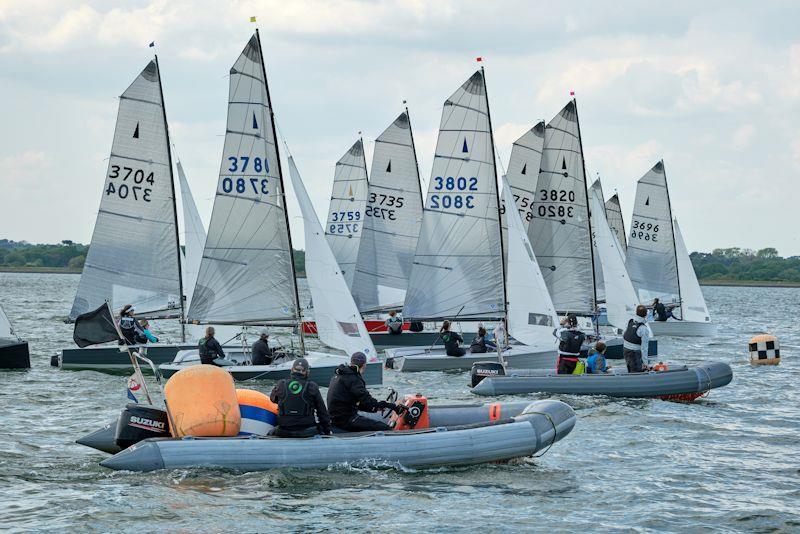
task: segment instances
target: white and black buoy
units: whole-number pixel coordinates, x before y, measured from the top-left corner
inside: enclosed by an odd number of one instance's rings
[[[780,344],[775,336],[767,334],[764,334],[753,337],[749,342],[749,347],[750,363],[753,365],[778,365],[780,362]]]

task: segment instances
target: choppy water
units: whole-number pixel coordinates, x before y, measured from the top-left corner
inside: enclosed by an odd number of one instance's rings
[[[179,471],[145,474],[115,473],[97,466],[103,455],[74,444],[76,438],[115,418],[124,402],[124,377],[89,372],[63,372],[49,367],[50,356],[71,342],[71,327],[60,322],[69,309],[79,277],[70,275],[0,274],[0,300],[20,333],[30,341],[34,369],[24,372],[0,372],[0,530],[152,531],[160,529],[191,531],[343,530],[588,531],[800,531],[798,379],[796,315],[800,289],[704,288],[712,314],[721,327],[716,340],[661,340],[660,352],[691,361],[712,358],[730,362],[735,370],[732,384],[691,405],[654,401],[562,396],[580,415],[574,432],[541,458],[513,464],[416,472],[412,471],[337,468],[324,471],[287,470],[279,472],[234,474],[215,471]],[[423,392],[434,402],[476,402],[467,391],[465,374],[387,372],[381,394],[390,386],[403,393]],[[765,329],[780,337],[785,361],[777,368],[754,368],[747,364],[746,340]]]

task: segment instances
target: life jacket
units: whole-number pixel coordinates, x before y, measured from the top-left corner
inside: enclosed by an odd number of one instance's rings
[[[577,358],[580,354],[582,345],[586,335],[583,332],[576,330],[569,329],[562,332],[561,334],[559,346],[559,354],[569,358]],[[563,337],[566,332],[566,339]]]
[[[638,335],[638,328],[645,323],[638,322],[633,319],[630,319],[623,335],[624,342],[632,346],[636,346],[636,348],[629,348],[629,350],[641,350],[642,341],[642,337]]]
[[[216,350],[208,346],[207,341],[214,338],[204,338],[199,339],[198,346],[198,350],[200,358],[202,363],[210,363],[219,356]]]
[[[278,415],[277,422],[279,426],[287,427],[312,426],[316,424],[314,416],[314,408],[308,398],[308,379],[294,374],[285,380],[285,396],[278,403]]]
[[[390,316],[387,320],[387,325],[388,329],[393,331],[402,330],[403,319],[397,315],[393,317]]]
[[[476,336],[473,340],[470,347],[470,352],[474,354],[477,353],[487,353],[487,348],[484,336]]]
[[[132,317],[126,316],[120,317],[120,330],[124,338],[126,343],[130,345],[137,343],[137,337],[136,320]]]

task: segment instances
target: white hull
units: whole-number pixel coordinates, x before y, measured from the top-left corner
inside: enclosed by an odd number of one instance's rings
[[[710,322],[697,322],[685,321],[670,320],[666,321],[653,321],[648,323],[655,337],[662,336],[689,337],[712,337],[716,336],[717,330],[717,325]]]
[[[449,370],[470,370],[475,362],[498,360],[497,352],[491,352],[476,354],[468,353],[460,357],[447,356],[443,348],[414,347],[402,349],[386,349],[387,367],[391,367],[396,370],[404,372],[436,371]],[[503,351],[502,355],[508,367],[513,368],[537,369],[556,368],[556,353],[554,349],[550,348],[545,349],[522,345],[515,345]]]

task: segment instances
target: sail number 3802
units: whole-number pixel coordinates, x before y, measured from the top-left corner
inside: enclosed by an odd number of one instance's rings
[[[433,193],[430,196],[430,209],[471,209],[475,208],[474,200],[476,196],[469,194],[462,194],[459,192],[478,191],[478,179],[475,177],[446,177],[438,176],[433,178],[433,191],[441,191],[445,194]]]

